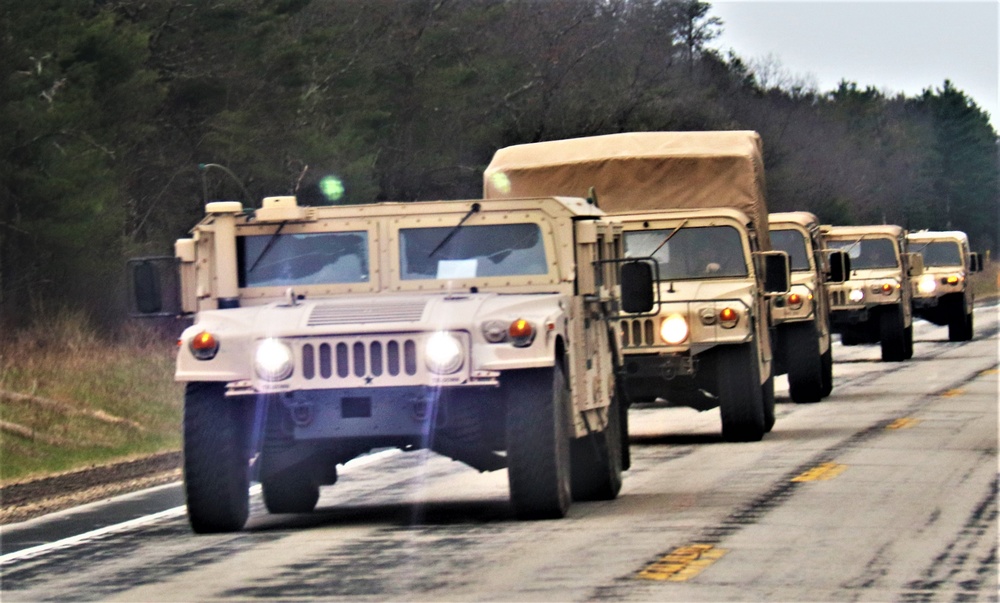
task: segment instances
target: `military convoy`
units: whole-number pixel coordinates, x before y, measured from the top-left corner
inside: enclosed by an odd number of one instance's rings
[[[773,247],[789,255],[792,281],[788,295],[771,296],[771,315],[775,326],[774,347],[776,374],[787,374],[790,398],[797,403],[817,402],[831,393],[833,388],[833,364],[829,298],[826,283],[841,283],[846,281],[849,263],[844,252],[826,250],[819,219],[809,211],[770,213],[770,236]]]
[[[511,501],[519,518],[563,517],[572,500],[614,499],[629,461],[625,408],[617,386],[621,356],[615,323],[622,302],[633,310],[650,309],[653,283],[641,270],[619,270],[623,255],[622,229],[586,198],[550,197],[515,200],[418,202],[329,207],[302,207],[294,197],[270,197],[256,210],[234,202],[208,203],[205,218],[175,247],[180,277],[180,310],[197,318],[180,337],[176,379],[186,383],[184,422],[184,472],[189,520],[196,533],[239,530],[247,520],[249,480],[260,480],[265,505],[271,513],[309,512],[316,506],[320,486],[336,483],[337,465],[377,448],[429,449],[484,471],[508,468]],[[157,288],[156,260],[134,261],[137,305],[151,313],[164,307],[166,290]],[[621,301],[618,291],[639,292]]]
[[[663,399],[669,404],[704,410],[720,407],[723,438],[732,441],[759,441],[774,425],[774,384],[768,296],[788,293],[788,256],[770,249],[761,142],[755,132],[650,132],[612,135],[512,146],[497,151],[484,174],[484,198],[493,199],[541,195],[579,195],[594,191],[600,207],[623,226],[626,253],[633,258],[646,258],[653,264],[659,286],[655,312],[623,314],[618,318],[625,357],[625,389],[633,403]]]
[[[850,259],[850,277],[843,283],[828,283],[831,305],[831,322],[833,330],[841,335],[843,345],[855,345],[863,343],[880,343],[882,361],[905,361],[913,356],[913,317],[911,280],[920,276],[924,267],[920,254],[908,254],[905,229],[895,225],[870,225],[866,226],[824,226],[823,235],[829,248],[844,251]]]
[[[336,483],[338,465],[377,449],[431,450],[485,472],[507,468],[511,503],[519,519],[560,518],[574,500],[615,499],[629,464],[628,406],[635,401],[720,410],[723,438],[732,441],[759,441],[775,423],[774,375],[787,373],[791,399],[815,403],[833,390],[831,333],[840,333],[843,345],[881,342],[882,360],[897,361],[913,356],[913,313],[949,327],[950,340],[972,338],[972,295],[966,277],[982,267],[962,232],[907,233],[899,226],[826,227],[810,212],[767,213],[761,140],[755,132],[658,132],[611,135],[514,146],[498,150],[484,174],[484,199],[308,207],[293,196],[267,197],[258,208],[227,201],[207,203],[205,216],[167,257],[130,260],[132,294],[136,315],[194,317],[180,337],[175,379],[184,383],[184,474],[189,522],[196,533],[239,531],[248,519],[250,481],[259,481],[269,513],[309,513],[318,502],[321,487]]]
[[[924,273],[913,281],[913,306],[915,315],[937,325],[948,325],[949,341],[967,341],[973,338],[973,312],[974,296],[968,280],[969,275],[982,269],[980,256],[970,250],[967,235],[959,231],[920,231],[907,234],[911,252],[920,254],[923,260]]]

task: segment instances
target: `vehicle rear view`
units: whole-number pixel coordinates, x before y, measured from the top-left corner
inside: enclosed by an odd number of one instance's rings
[[[911,279],[920,275],[922,268],[921,259],[907,254],[905,232],[901,227],[893,225],[872,225],[868,226],[823,226],[823,235],[828,248],[845,252],[850,259],[850,276],[845,282],[827,284],[831,303],[831,324],[834,332],[839,333],[844,346],[880,342],[882,361],[901,361],[911,358],[913,354]]]
[[[913,307],[915,315],[935,324],[948,326],[950,341],[967,341],[972,339],[974,334],[973,319],[974,296],[969,281],[969,274],[982,270],[978,254],[971,252],[966,233],[959,231],[920,231],[908,234],[909,250],[923,257],[924,273],[913,283]]]
[[[609,312],[618,305],[616,260],[622,259],[621,229],[585,199],[539,198],[517,201],[451,201],[316,207],[300,207],[294,197],[272,197],[250,211],[235,202],[208,203],[206,218],[176,244],[183,312],[195,313],[195,323],[181,335],[176,378],[186,383],[184,431],[185,479],[189,517],[195,532],[240,530],[247,518],[249,480],[260,480],[265,505],[271,513],[309,513],[317,503],[321,486],[336,483],[337,465],[378,448],[429,449],[483,471],[508,468],[511,502],[519,518],[563,517],[571,500],[610,499],[617,496],[628,460],[623,405],[615,395],[620,352]],[[149,262],[134,265],[137,282],[151,283]],[[159,307],[149,290],[137,296],[148,310]]]
[[[668,404],[704,410],[720,407],[723,437],[732,441],[758,441],[774,424],[773,370],[767,293],[787,293],[788,270],[786,254],[770,252],[760,138],[754,132],[650,132],[593,137],[516,146],[498,150],[485,174],[484,189],[486,198],[514,198],[525,195],[594,193],[600,206],[622,225],[627,256],[649,262],[658,278],[658,302],[655,312],[620,315],[619,326],[625,354],[624,381],[631,402],[664,401]]]
[[[775,352],[776,374],[787,374],[790,396],[794,402],[817,402],[831,393],[833,387],[832,374],[832,352],[828,294],[825,286],[826,282],[842,282],[846,277],[844,269],[844,255],[840,252],[827,252],[824,248],[819,219],[812,212],[793,212],[771,213],[769,217],[771,242],[774,248],[789,254],[791,281],[789,294],[771,297],[771,315],[775,326],[773,343]]]

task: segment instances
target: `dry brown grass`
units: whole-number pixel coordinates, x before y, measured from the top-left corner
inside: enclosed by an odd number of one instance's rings
[[[984,262],[983,272],[970,275],[970,282],[975,295],[977,299],[983,299],[995,297],[1000,293],[1000,262],[994,261]]]
[[[82,314],[63,310],[0,340],[0,479],[3,483],[179,448],[182,388],[173,382],[175,342],[141,325],[131,325],[113,336],[104,336],[89,325]]]

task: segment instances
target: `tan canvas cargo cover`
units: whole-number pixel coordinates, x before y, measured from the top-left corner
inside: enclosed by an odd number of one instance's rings
[[[767,250],[768,228],[762,144],[759,134],[752,131],[710,131],[706,132],[638,132],[552,141],[512,146],[498,150],[484,173],[484,198],[512,198],[545,195],[587,196],[590,188],[594,187],[600,208],[609,213],[692,208],[728,207],[741,210],[753,221]]]

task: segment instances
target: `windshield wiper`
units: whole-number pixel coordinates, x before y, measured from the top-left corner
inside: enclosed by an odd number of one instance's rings
[[[651,258],[657,252],[675,235],[686,225],[689,220],[685,218],[673,231],[668,234],[665,238],[649,255]]]
[[[282,230],[288,222],[287,220],[280,223],[278,227],[267,242],[262,250],[248,270],[248,273],[252,272],[273,246]]]
[[[459,222],[438,244],[429,254],[428,258],[433,257],[461,228],[466,221],[474,214],[480,211],[481,207],[479,203],[473,203],[469,211]]]

